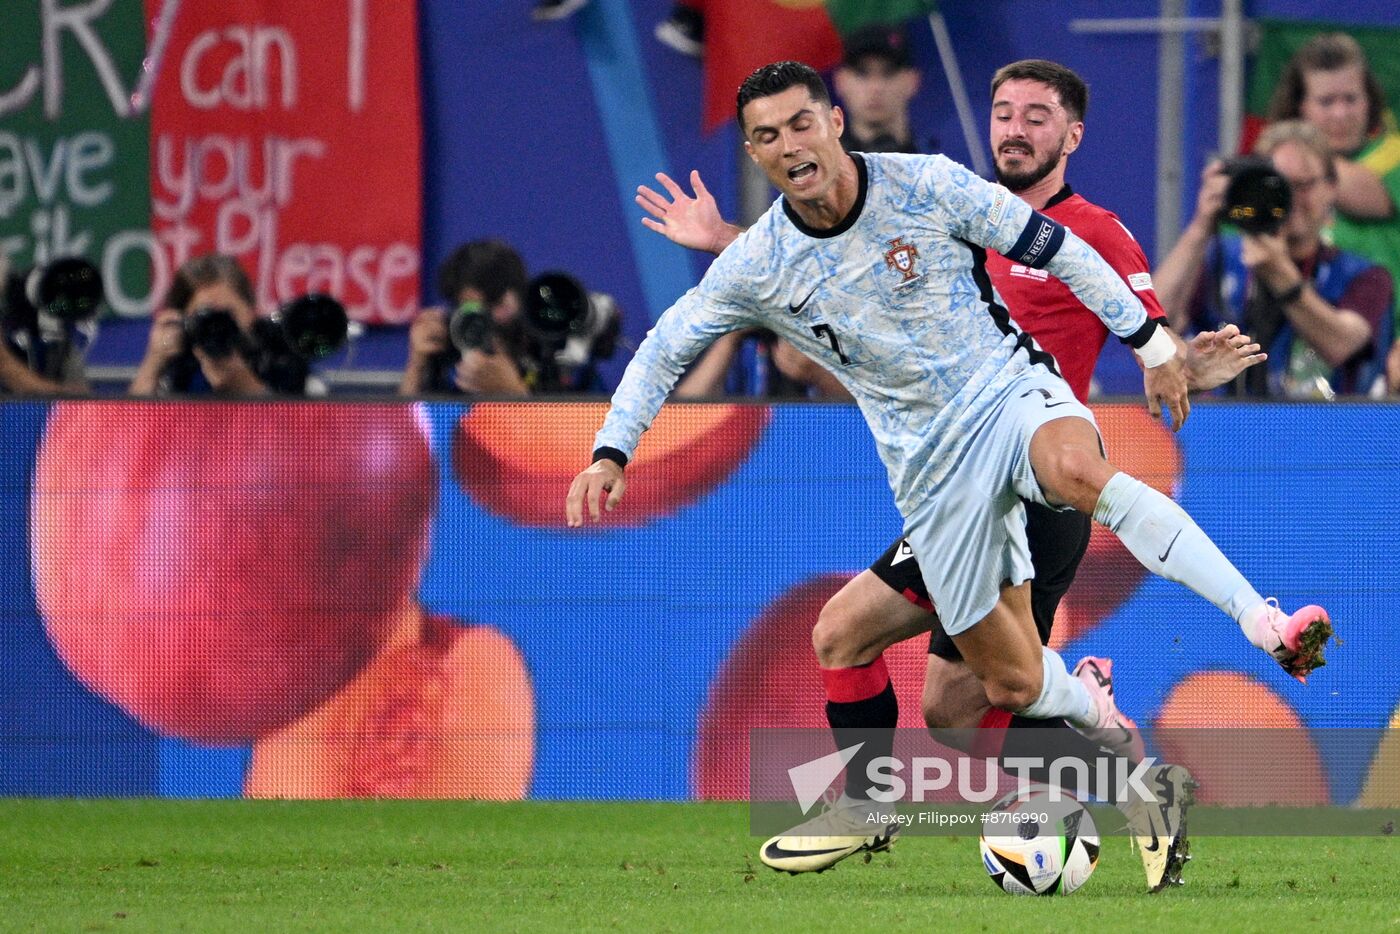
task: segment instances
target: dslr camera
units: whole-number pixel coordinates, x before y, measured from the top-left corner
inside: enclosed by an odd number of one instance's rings
[[[55,382],[63,382],[75,353],[81,354],[95,337],[97,316],[105,297],[100,273],[92,263],[81,257],[65,257],[21,271],[9,271],[0,259],[0,279],[4,280],[0,294],[0,324],[6,340],[17,349],[31,370]]]
[[[348,316],[342,304],[327,294],[311,293],[290,300],[270,319],[260,318],[254,322],[251,333],[240,328],[231,309],[218,306],[204,306],[193,309],[184,317],[184,345],[182,353],[171,365],[170,375],[174,388],[187,389],[198,364],[193,355],[195,348],[216,361],[240,353],[260,379],[276,392],[294,394],[304,393],[312,362],[333,354],[346,344],[349,332]]]
[[[555,365],[562,368],[582,367],[594,360],[611,358],[615,352],[621,326],[620,315],[615,300],[609,295],[587,291],[578,280],[562,272],[546,272],[527,282],[523,312],[527,330],[532,334]]]
[[[575,278],[560,271],[542,273],[526,282],[522,303],[521,320],[527,364],[535,370],[533,385],[542,392],[585,388],[595,361],[613,357],[621,331],[620,312],[614,299],[607,294],[590,292]],[[513,343],[497,326],[481,302],[465,302],[449,318],[448,331],[453,348],[442,362],[444,371],[456,363],[461,354],[474,349],[490,354]],[[444,375],[443,385],[450,384],[450,378]]]
[[[1286,179],[1275,170],[1269,160],[1255,155],[1228,159],[1223,163],[1222,170],[1229,179],[1218,221],[1233,225],[1248,234],[1275,234],[1281,228],[1291,208],[1291,189]]]

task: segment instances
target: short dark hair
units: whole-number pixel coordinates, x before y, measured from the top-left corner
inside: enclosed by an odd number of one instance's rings
[[[1056,91],[1061,104],[1074,121],[1082,121],[1086,115],[1089,99],[1088,86],[1078,74],[1067,67],[1052,61],[1036,59],[1028,59],[1011,63],[1000,68],[994,75],[991,86],[993,101],[1000,86],[1010,80],[1029,80],[1044,84]]]
[[[743,112],[748,103],[759,98],[775,95],[797,86],[807,87],[812,99],[829,107],[831,103],[830,95],[820,74],[808,65],[794,61],[782,61],[760,67],[744,80],[737,92],[737,115],[741,130],[746,130]]]
[[[164,298],[163,307],[187,312],[192,310],[189,306],[196,292],[203,288],[221,283],[229,286],[251,307],[256,308],[255,290],[249,278],[235,257],[224,254],[211,253],[193,257],[182,264],[176,272]]]
[[[524,263],[519,254],[502,240],[488,239],[465,243],[454,250],[438,268],[437,279],[438,288],[444,300],[455,308],[460,302],[461,291],[469,287],[481,291],[486,305],[495,305],[509,292],[523,294],[527,279]]]
[[[883,61],[894,70],[912,68],[908,37],[902,26],[876,24],[864,28],[843,39],[843,56],[841,65],[845,68],[858,68],[867,58],[875,58]]]
[[[1312,38],[1297,50],[1287,63],[1271,98],[1267,118],[1270,122],[1301,118],[1301,105],[1306,93],[1305,74],[1311,72],[1330,72],[1353,66],[1360,67],[1368,103],[1367,131],[1370,135],[1380,129],[1385,105],[1385,93],[1370,67],[1365,54],[1360,45],[1352,36],[1342,33],[1323,33]]]

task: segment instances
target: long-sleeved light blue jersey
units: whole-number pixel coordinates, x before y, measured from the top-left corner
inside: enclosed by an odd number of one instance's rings
[[[907,515],[955,468],[970,430],[990,414],[999,395],[1034,361],[1053,363],[1011,319],[986,274],[984,247],[1058,276],[1116,334],[1139,345],[1152,330],[1145,309],[1122,280],[1089,246],[1000,186],[988,182],[942,156],[854,155],[859,177],[858,199],[849,216],[833,229],[810,229],[782,198],[718,257],[702,280],[661,316],[627,367],[594,446],[615,448],[629,457],[685,367],[719,335],[748,326],[767,327],[830,370],[853,395],[871,429],[901,512]]]

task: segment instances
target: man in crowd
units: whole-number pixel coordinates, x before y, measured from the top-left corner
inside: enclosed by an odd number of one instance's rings
[[[912,134],[909,107],[920,86],[921,76],[910,58],[908,38],[902,27],[874,25],[845,38],[843,59],[832,75],[835,89],[847,118],[842,143],[849,150],[864,152],[898,152],[913,153],[923,151]]]
[[[146,396],[176,393],[211,394],[228,397],[257,397],[271,394],[274,390],[254,368],[249,352],[263,327],[277,327],[258,316],[253,284],[235,257],[221,254],[206,254],[188,259],[177,271],[159,309],[153,315],[146,350],[128,391],[131,395]],[[196,314],[209,323],[206,340],[192,340],[188,323]]]
[[[1336,212],[1329,235],[1334,246],[1379,263],[1389,271],[1392,283],[1400,282],[1400,133],[1388,126],[1385,94],[1356,39],[1341,33],[1326,33],[1309,40],[1291,57],[1275,90],[1269,109],[1270,121],[1302,119],[1320,129],[1333,156],[1336,179]],[[1392,394],[1400,393],[1400,343],[1392,346],[1387,365],[1387,389]]]
[[[398,390],[402,396],[457,391],[482,394],[525,395],[528,391],[519,360],[524,348],[520,316],[527,279],[523,261],[513,248],[499,240],[482,240],[460,245],[438,268],[438,288],[443,299],[454,312],[483,315],[490,332],[481,346],[455,350],[449,334],[450,313],[442,308],[423,309],[414,320],[409,331],[409,358]]]
[[[1158,293],[1176,329],[1207,329],[1233,324],[1250,331],[1270,355],[1268,365],[1241,375],[1239,390],[1247,395],[1298,398],[1322,398],[1368,392],[1376,379],[1384,380],[1384,362],[1388,349],[1394,285],[1384,268],[1357,255],[1324,244],[1323,231],[1331,221],[1338,194],[1338,172],[1327,141],[1315,127],[1301,121],[1286,121],[1270,126],[1259,139],[1255,152],[1269,160],[1291,189],[1291,208],[1278,231],[1216,235],[1230,179],[1219,162],[1206,167],[1193,218],[1157,272]]]
[[[423,309],[409,328],[409,359],[398,390],[401,395],[460,392],[483,395],[521,396],[544,392],[602,392],[597,360],[611,356],[619,338],[620,316],[612,296],[587,292],[570,277],[556,275],[547,280],[575,293],[572,297],[588,309],[566,332],[545,334],[529,325],[529,306],[558,298],[540,290],[544,279],[528,280],[524,263],[517,251],[501,240],[482,240],[465,243],[452,252],[438,269],[438,288],[451,313],[440,308]]]

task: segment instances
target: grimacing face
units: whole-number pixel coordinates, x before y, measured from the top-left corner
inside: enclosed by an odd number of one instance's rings
[[[1367,137],[1368,100],[1361,66],[1353,65],[1331,71],[1307,71],[1303,73],[1304,95],[1300,105],[1300,116],[1322,132],[1334,153],[1347,156],[1362,147]]]
[[[791,200],[815,202],[829,193],[838,180],[842,162],[846,157],[840,142],[844,119],[841,109],[813,100],[806,86],[798,85],[776,94],[754,99],[746,105],[743,112],[747,151],[775,187]]]
[[[1051,174],[1064,157],[1076,149],[1082,137],[1083,125],[1081,121],[1071,121],[1055,90],[1042,82],[1025,79],[1013,79],[1003,82],[996,90],[991,115],[990,138],[998,181],[1014,192],[1024,191]]]

